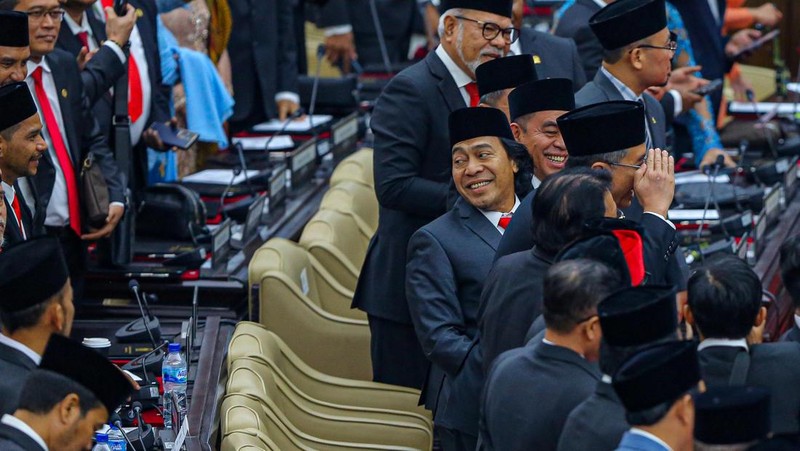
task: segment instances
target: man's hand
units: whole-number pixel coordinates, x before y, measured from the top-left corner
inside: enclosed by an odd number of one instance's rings
[[[674,158],[668,152],[657,149],[649,149],[646,161],[634,175],[634,193],[645,211],[659,214],[666,218],[669,207],[672,202],[675,188],[674,165]]]
[[[172,150],[178,151],[178,149],[174,147],[170,148],[166,145],[163,142],[157,131],[151,128],[147,128],[142,134],[142,139],[147,146],[155,150],[163,151]],[[165,124],[173,128],[177,127],[177,118],[173,117]]]
[[[341,60],[344,73],[350,73],[351,61],[357,58],[357,54],[355,49],[353,32],[343,34],[333,35],[326,37],[324,42],[326,50],[325,56],[328,61],[334,65]]]
[[[682,113],[692,109],[696,103],[702,101],[703,97],[695,93],[697,89],[710,83],[708,80],[698,77],[694,74],[703,68],[700,66],[689,66],[676,69],[672,71],[669,81],[665,88],[668,90],[675,90],[680,94],[682,101]]]
[[[731,58],[738,54],[739,52],[753,44],[755,41],[763,35],[760,31],[753,29],[745,29],[739,31],[732,35],[725,47],[725,52],[728,57]],[[746,54],[741,56],[747,56]]]
[[[113,231],[116,227],[124,214],[124,207],[114,204],[109,207],[109,213],[106,219],[106,224],[102,228],[81,236],[81,240],[93,241],[110,236]]]
[[[723,163],[724,167],[732,168],[737,166],[736,163],[729,154],[721,149],[713,148],[708,150],[702,159],[699,165],[701,169],[706,166],[713,166],[716,162],[719,155],[723,156]]]
[[[756,8],[749,8],[750,11],[756,23],[769,27],[773,27],[781,21],[783,17],[783,15],[773,3],[766,3]]]
[[[283,121],[298,110],[300,107],[300,105],[290,100],[283,99],[276,102],[280,122]]]
[[[82,47],[77,58],[77,62],[80,70],[83,71],[86,65],[97,52],[99,50],[89,51],[87,47]]]
[[[137,19],[134,7],[127,3],[126,13],[122,16],[117,16],[112,7],[104,8],[107,15],[106,32],[108,39],[121,45],[125,45],[129,40],[132,31]]]

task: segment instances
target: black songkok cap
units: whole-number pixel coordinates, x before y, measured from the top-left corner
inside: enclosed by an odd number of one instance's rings
[[[568,152],[572,156],[584,156],[607,153],[626,149],[643,144],[646,138],[644,108],[639,102],[629,101],[610,101],[582,107],[565,114],[558,118],[557,122]]]
[[[512,10],[513,0],[443,0],[440,10],[444,12],[448,10],[456,8],[477,10],[491,13],[510,18],[512,17]]]
[[[451,148],[460,142],[479,137],[488,136],[492,136],[500,138],[514,139],[510,127],[508,120],[504,113],[499,109],[483,107],[475,107],[456,110],[449,115],[449,126],[450,142]]]
[[[625,347],[646,345],[670,335],[674,337],[677,327],[677,316],[675,299],[676,291],[673,286],[663,286],[649,285],[626,288],[613,293],[605,298],[598,306],[598,313],[604,340],[611,346]]]
[[[107,409],[110,414],[128,398],[134,389],[128,377],[118,368],[99,353],[72,340],[57,334],[52,334],[42,357],[40,368],[58,373],[80,384],[93,393],[97,398]]]
[[[476,70],[475,74],[480,96],[507,89],[515,88],[525,83],[533,81],[538,79],[534,63],[530,54],[523,54],[494,59],[480,65]]]
[[[697,344],[691,341],[675,341],[667,343],[655,345],[635,354],[624,362],[613,377],[613,387],[626,409],[627,413],[637,413],[667,403],[671,403],[677,400],[684,394],[696,387],[701,378],[697,353]]]
[[[618,0],[603,8],[592,16],[589,21],[589,26],[606,50],[612,50],[620,48],[655,34],[667,27],[665,0]]]
[[[770,431],[770,392],[764,388],[743,386],[735,387],[725,387],[721,386],[711,388],[696,397],[695,402],[696,413],[694,435],[695,439],[707,445],[719,445],[742,444],[766,439]]]
[[[6,11],[4,10],[0,12],[0,46],[9,47],[25,47],[29,46],[28,17],[25,13],[14,11]]]
[[[29,240],[10,246],[0,254],[0,310],[7,312],[15,312],[23,310],[46,301],[59,292],[65,285],[68,279],[68,271],[59,242],[56,238],[44,237]]]
[[[511,120],[515,120],[522,116],[541,111],[572,111],[575,107],[573,84],[571,80],[560,78],[549,78],[530,82],[520,85],[509,94],[508,100]]]
[[[37,114],[37,109],[26,82],[19,82],[0,87],[0,118],[0,132],[23,121],[36,114]]]

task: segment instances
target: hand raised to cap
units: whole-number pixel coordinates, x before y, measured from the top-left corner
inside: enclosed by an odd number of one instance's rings
[[[634,176],[634,192],[645,212],[657,213],[665,218],[674,196],[675,187],[674,164],[674,158],[666,151],[659,149],[650,149],[647,153],[647,159],[637,171]]]

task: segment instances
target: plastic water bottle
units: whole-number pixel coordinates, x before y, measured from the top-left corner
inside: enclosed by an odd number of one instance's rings
[[[95,436],[96,445],[92,449],[92,451],[111,451],[108,442],[108,437],[106,434],[98,433]]]
[[[117,427],[112,427],[108,433],[108,444],[111,451],[127,451],[127,444],[122,432]]]
[[[168,347],[169,352],[165,358],[162,365],[162,371],[164,391],[163,406],[164,406],[163,415],[165,428],[172,429],[172,410],[177,408],[182,420],[186,413],[186,396],[188,365],[186,361],[180,352],[181,346],[179,343],[170,343]],[[178,406],[173,406],[171,392],[176,394],[178,401]]]

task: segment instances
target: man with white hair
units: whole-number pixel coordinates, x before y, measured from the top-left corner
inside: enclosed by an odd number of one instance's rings
[[[474,70],[482,63],[506,55],[519,33],[511,24],[512,0],[445,0],[439,28],[441,44],[422,61],[396,75],[377,100],[371,124],[375,136],[374,159],[376,193],[380,204],[379,227],[371,242],[354,297],[353,306],[367,312],[370,324],[373,373],[375,381],[420,388],[428,365],[416,337],[409,313],[404,284],[408,240],[416,230],[446,212],[450,190],[451,155],[447,118],[452,111],[478,105],[479,99]]]

